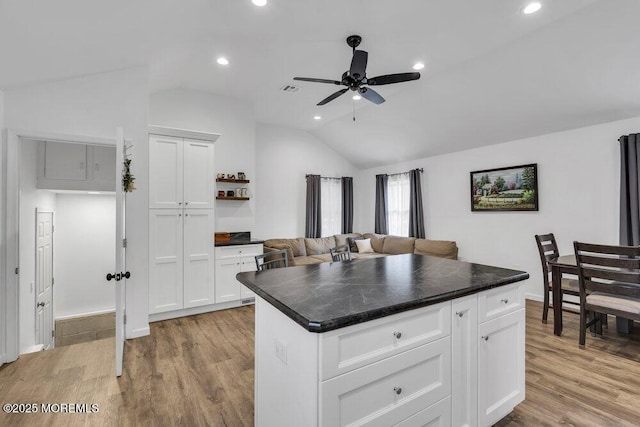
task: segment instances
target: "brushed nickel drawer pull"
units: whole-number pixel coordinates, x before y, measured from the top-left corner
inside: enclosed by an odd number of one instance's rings
[[[394,332],[393,334],[396,339],[400,339],[402,335],[402,333],[400,332]]]
[[[505,298],[506,299],[502,299],[501,302],[505,304],[508,304],[509,300]]]
[[[402,392],[402,388],[400,387],[394,387],[394,389],[393,389],[397,395],[400,395]]]
[[[455,313],[458,317],[462,318],[464,316],[464,312],[460,311],[458,311]]]

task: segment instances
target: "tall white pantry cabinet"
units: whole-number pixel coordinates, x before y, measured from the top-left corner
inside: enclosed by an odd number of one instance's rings
[[[215,197],[214,142],[151,134],[149,138],[149,252],[150,258],[149,313],[154,314],[214,304],[215,300],[214,269],[214,211]]]

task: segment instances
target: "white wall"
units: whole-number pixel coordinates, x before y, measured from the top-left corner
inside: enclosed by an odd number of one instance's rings
[[[4,127],[4,93],[0,90],[0,189],[5,188],[4,167],[5,160],[6,134]],[[5,244],[4,231],[6,226],[5,221],[6,216],[5,207],[4,192],[0,190],[0,243],[0,272],[6,272],[5,263]],[[5,328],[0,326],[0,366],[5,362],[6,345]],[[4,326],[6,322],[5,296],[2,287],[0,288],[0,320]],[[4,273],[0,273],[0,281],[5,282]]]
[[[19,291],[19,337],[20,353],[24,353],[35,344],[35,269],[36,235],[35,231],[36,209],[44,211],[55,212],[56,204],[56,198],[54,193],[48,191],[36,189],[37,141],[29,140],[24,140],[21,147],[20,190],[20,253],[19,258],[20,262]],[[54,223],[56,218],[54,212]]]
[[[115,264],[114,254],[115,240],[115,196],[107,194],[96,195],[84,194],[57,194],[55,219],[56,227],[54,245],[54,275],[55,279],[54,296],[54,317],[57,318],[84,314],[88,315],[115,309],[115,292],[113,283],[105,280],[106,274],[114,272]]]
[[[115,128],[122,125],[126,138],[132,140],[135,147],[132,170],[136,178],[136,191],[127,196],[127,267],[133,277],[127,281],[127,319],[126,332],[128,337],[148,334],[148,140],[147,131],[149,106],[148,72],[146,68],[135,68],[17,88],[5,91],[5,126],[10,129],[105,138],[115,138]]]
[[[357,184],[356,169],[353,165],[318,139],[307,132],[278,126],[259,124],[257,128],[256,157],[258,159],[256,169],[256,193],[257,203],[256,236],[262,238],[287,238],[304,236],[305,226],[306,174],[319,174],[323,176],[333,177],[354,176],[354,191]],[[354,201],[355,216],[362,208]]]
[[[249,190],[251,201],[217,201],[215,208],[215,227],[217,231],[254,231],[256,206],[255,139],[255,121],[253,105],[247,102],[199,91],[176,89],[153,94],[150,101],[150,124],[155,125],[216,133],[222,135],[215,143],[215,173],[236,174],[240,171],[244,172],[250,181]],[[238,186],[229,184],[218,184],[217,188],[221,190],[232,190]]]
[[[527,284],[527,291],[530,297],[542,297],[542,272],[533,235],[554,232],[562,254],[573,253],[572,241],[576,240],[614,244],[618,244],[619,204],[619,136],[640,131],[640,118],[625,120],[434,157],[360,171],[356,185],[358,213],[356,230],[372,231],[374,223],[375,175],[379,173],[395,173],[423,166],[423,198],[427,227],[427,238],[457,240],[460,258],[468,261],[524,270],[531,276]],[[539,212],[470,212],[470,171],[523,164],[538,163]]]

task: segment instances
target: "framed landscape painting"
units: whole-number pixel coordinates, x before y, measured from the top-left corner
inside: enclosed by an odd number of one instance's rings
[[[470,172],[471,188],[471,211],[538,211],[537,164],[524,165],[493,169]]]

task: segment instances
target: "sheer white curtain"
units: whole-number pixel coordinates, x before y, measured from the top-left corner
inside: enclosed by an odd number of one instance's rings
[[[389,235],[408,236],[409,232],[409,219],[410,197],[410,184],[409,173],[389,175],[387,185],[387,209],[389,229]]]
[[[340,179],[328,178],[321,178],[321,216],[322,220],[321,233],[323,237],[326,237],[341,233],[342,207],[342,184]]]

